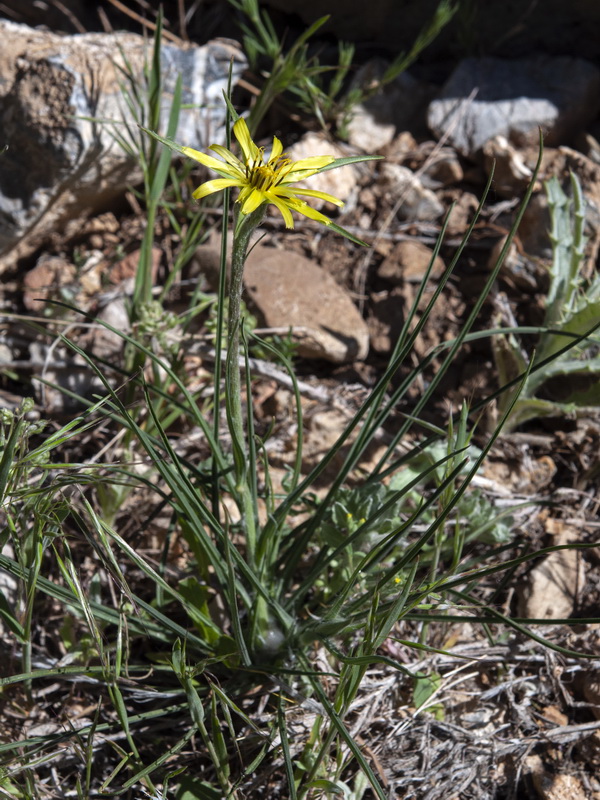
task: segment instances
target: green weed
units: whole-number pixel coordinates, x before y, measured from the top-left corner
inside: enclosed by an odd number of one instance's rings
[[[570,178],[572,196],[568,198],[556,176],[545,183],[552,223],[550,235],[553,257],[550,273],[550,285],[546,302],[545,316],[533,360],[533,368],[522,389],[508,423],[510,429],[530,420],[542,417],[575,416],[588,405],[597,405],[600,401],[600,340],[596,334],[600,318],[600,276],[596,271],[587,279],[582,272],[585,243],[585,202],[579,180],[573,172]],[[524,373],[526,366],[525,350],[517,332],[508,332],[493,339],[495,357],[500,379],[503,385]],[[562,401],[541,396],[553,379],[562,379],[561,387],[572,386]],[[505,397],[500,405],[503,409],[508,401]],[[578,379],[583,379],[583,385],[578,388]]]

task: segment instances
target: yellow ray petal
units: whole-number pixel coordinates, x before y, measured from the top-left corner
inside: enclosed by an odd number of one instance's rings
[[[242,118],[238,119],[233,128],[234,134],[242,149],[246,162],[254,162],[260,155],[260,150],[253,141],[250,135],[246,121]]]
[[[311,169],[295,170],[293,164],[289,171],[284,173],[284,177],[280,180],[280,184],[286,185],[304,180],[311,177],[319,172],[319,169]]]
[[[316,156],[303,159],[292,163],[291,172],[306,170],[318,170],[330,164],[335,160],[335,156],[326,155],[322,156]]]
[[[339,207],[343,207],[344,203],[343,201],[328,193],[316,190],[302,189],[298,188],[290,189],[282,187],[277,187],[276,191],[279,196],[290,197],[294,197],[298,195],[322,199],[326,201],[334,204]]]
[[[220,145],[214,144],[209,147],[212,150],[222,157],[231,167],[243,177],[245,176],[245,166],[230,150]]]
[[[269,192],[267,195],[269,202],[276,206],[282,215],[286,228],[293,229],[294,225],[293,218],[288,206],[285,201],[281,200],[275,195]]]
[[[232,177],[236,177],[236,174],[228,164],[214,158],[213,157],[188,147],[182,147],[181,152],[187,156],[220,174],[228,175]]]
[[[242,209],[241,208],[243,214],[250,214],[264,202],[266,201],[267,197],[265,193],[257,189],[254,189],[243,202]]]
[[[297,212],[309,218],[327,225],[331,225],[331,220],[323,214],[317,211],[303,201],[290,198],[290,199],[287,203],[288,207]]]
[[[251,185],[245,184],[238,195],[237,202],[243,205],[248,197],[255,190]]]
[[[201,184],[193,193],[193,198],[197,200],[219,191],[228,187],[239,186],[241,181],[234,179],[215,179]]]
[[[270,155],[268,160],[269,162],[276,161],[283,152],[283,147],[282,143],[278,138],[274,136],[273,139],[273,143]]]

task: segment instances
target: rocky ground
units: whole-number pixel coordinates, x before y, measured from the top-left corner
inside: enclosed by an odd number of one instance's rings
[[[357,111],[343,143],[318,130],[306,130],[277,107],[270,118],[294,159],[318,153],[377,153],[386,159],[323,174],[310,187],[333,193],[347,203],[334,220],[371,245],[365,250],[303,219],[287,233],[280,217],[269,215],[246,269],[246,301],[258,330],[285,338],[291,325],[307,427],[303,469],[308,470],[331,446],[385,366],[429,264],[445,218],[448,227],[419,308],[423,309],[470,225],[494,163],[494,179],[473,232],[415,348],[412,365],[458,334],[499,254],[538,160],[540,129],[545,139],[542,163],[522,225],[475,325],[478,331],[505,325],[537,326],[544,318],[552,251],[545,181],[555,175],[567,190],[571,171],[578,176],[585,201],[585,251],[582,271],[591,281],[597,268],[600,227],[600,62],[539,52],[518,61],[490,58],[457,60],[444,82],[405,74]],[[54,33],[10,27],[30,20],[1,12],[0,27],[11,44],[0,55],[0,101],[9,148],[0,165],[2,290],[0,328],[0,404],[15,409],[25,395],[35,397],[35,413],[58,427],[72,416],[77,406],[48,382],[88,396],[95,390],[93,374],[58,342],[57,334],[67,332],[99,359],[122,363],[122,341],[47,304],[47,300],[65,301],[119,329],[127,330],[126,298],[131,294],[145,221],[131,160],[105,141],[111,160],[103,163],[87,121],[65,122],[83,58],[111,59],[109,44],[100,38],[64,48]],[[600,797],[600,694],[596,663],[546,650],[519,636],[489,644],[474,625],[458,622],[443,628],[435,645],[453,654],[419,659],[401,649],[391,654],[408,665],[431,666],[441,675],[439,688],[426,706],[416,710],[389,671],[373,669],[353,712],[357,732],[367,718],[371,738],[364,744],[391,798],[539,797],[549,800]],[[586,400],[570,413],[529,420],[500,437],[477,484],[496,503],[522,501],[528,508],[518,519],[518,537],[530,539],[532,548],[598,540],[600,457],[600,383],[594,374],[581,378]],[[544,635],[557,645],[600,659],[597,624],[588,621],[600,615],[597,550],[557,552],[518,573],[501,594],[505,611],[535,620],[582,619],[580,624],[545,627]],[[489,337],[465,345],[424,416],[442,427],[464,400],[474,405],[499,389],[498,363]],[[289,388],[284,374],[256,355],[253,403],[258,425],[274,425],[269,452],[275,468],[283,469],[294,451]],[[199,281],[206,294],[214,290],[218,266],[220,209],[206,207],[205,238],[167,292],[166,308],[179,314]],[[242,93],[256,77],[244,72],[245,61],[236,43],[208,42],[202,88],[217,86],[232,52]],[[155,223],[154,276],[158,288],[167,282],[181,241],[163,210]],[[191,380],[202,381],[212,374],[210,320],[200,317],[183,365]],[[202,150],[208,143],[193,122],[185,119],[178,140]],[[558,381],[543,387],[543,400],[569,401],[574,387]],[[99,116],[110,115],[116,88],[104,74]],[[87,438],[68,458],[83,463],[101,443]],[[223,116],[216,112],[210,122],[211,141],[223,139]],[[381,63],[368,59],[357,78],[380,74]],[[493,403],[479,425],[482,436],[491,429],[496,410]],[[396,413],[409,413],[419,394],[416,387]],[[189,225],[185,203],[175,204],[177,215]],[[266,796],[264,785],[248,788],[248,796]],[[68,53],[62,65],[49,57],[58,50]],[[132,53],[140,42],[129,32],[127,45]],[[185,179],[193,186],[206,176],[199,172]],[[531,355],[535,340],[528,338],[523,345]],[[171,41],[175,65],[180,42]],[[305,713],[297,726],[310,727]]]

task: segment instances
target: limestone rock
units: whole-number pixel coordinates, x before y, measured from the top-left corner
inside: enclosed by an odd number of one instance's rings
[[[475,156],[490,139],[496,136],[503,136],[517,146],[535,145],[539,138],[538,129],[542,127],[547,145],[560,144],[583,128],[597,115],[600,95],[600,71],[589,62],[578,58],[538,56],[539,57],[511,61],[494,58],[466,58],[459,64],[445,85],[439,97],[430,104],[428,114],[429,126],[436,136],[447,135],[449,143],[465,156]]]
[[[504,136],[498,135],[486,142],[483,147],[484,160],[487,172],[494,170],[494,189],[500,195],[511,198],[524,192],[532,178],[533,171],[525,162],[522,155],[516,148],[512,146]]]
[[[396,134],[396,126],[392,123],[379,121],[377,112],[372,109],[372,104],[358,105],[353,111],[352,118],[348,126],[348,141],[353,145],[368,153],[374,154],[392,142]]]
[[[314,175],[308,181],[297,183],[298,186],[305,186],[309,189],[328,193],[345,202],[349,199],[357,184],[358,172],[354,165],[349,164],[334,170],[330,170]],[[287,151],[289,158],[294,161],[321,155],[330,155],[340,159],[356,152],[348,152],[338,144],[332,142],[322,134],[316,133],[308,133]],[[311,206],[319,210],[326,208],[325,213],[336,207],[322,200],[309,197],[308,201]]]
[[[108,203],[140,173],[138,164],[115,142],[115,133],[128,140],[127,124],[136,138],[139,134],[121,92],[123,53],[140,84],[147,45],[141,36],[128,33],[101,34],[97,33],[63,36],[0,19],[0,33],[3,43],[0,53],[0,116],[2,120],[2,145],[8,144],[8,149],[0,158],[0,252],[5,265],[36,250],[52,230],[69,233],[69,223],[78,228],[83,214]],[[202,47],[179,48],[168,43],[162,46],[163,92],[163,128],[178,74],[183,74],[183,103],[193,107],[181,111],[176,141],[200,149],[224,139],[225,106],[222,97],[232,56],[234,80],[246,64],[235,43],[217,39]]]
[[[398,164],[382,162],[380,169],[382,178],[392,196],[393,203],[403,199],[398,211],[398,216],[403,219],[409,219],[413,221],[434,221],[443,215],[445,209],[442,203],[431,190],[425,188],[420,181],[418,176],[406,167]]]
[[[268,327],[281,329],[283,335],[291,326],[301,356],[341,363],[364,359],[368,352],[369,341],[367,326],[346,291],[326,272],[310,260],[296,253],[259,246],[253,249],[246,262],[244,280],[247,294]]]

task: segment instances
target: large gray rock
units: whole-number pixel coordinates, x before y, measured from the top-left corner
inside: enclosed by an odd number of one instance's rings
[[[535,58],[510,61],[493,58],[467,58],[460,63],[445,85],[439,97],[429,105],[428,124],[437,137],[446,135],[450,144],[465,156],[477,155],[487,142],[495,136],[504,136],[519,147],[537,143],[539,127],[543,131],[547,145],[564,143],[596,117],[600,104],[600,71],[589,62],[577,58],[540,56]]]
[[[245,264],[244,277],[246,292],[267,326],[276,329],[284,336],[291,327],[301,356],[341,363],[364,359],[368,353],[369,341],[368,328],[347,292],[326,272],[313,262],[297,253],[257,245],[251,252]]]
[[[0,256],[5,264],[34,251],[54,229],[69,233],[69,222],[108,202],[139,174],[139,164],[116,143],[115,133],[127,139],[126,122],[136,137],[140,136],[119,85],[126,82],[121,71],[125,56],[139,85],[150,45],[137,35],[126,33],[62,36],[0,19],[0,120],[0,146],[8,143],[9,149],[0,158]],[[234,80],[246,65],[237,45],[227,40],[216,40],[202,47],[190,46],[184,49],[170,44],[162,45],[163,95],[163,132],[177,75],[183,75],[183,103],[194,106],[181,112],[176,138],[180,143],[202,149],[212,142],[223,142],[225,109],[222,95],[232,57]]]

